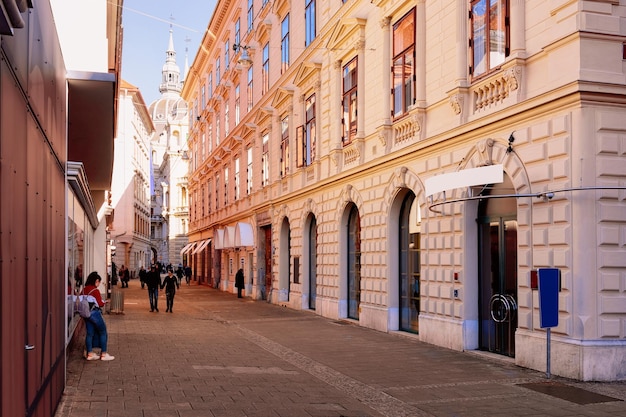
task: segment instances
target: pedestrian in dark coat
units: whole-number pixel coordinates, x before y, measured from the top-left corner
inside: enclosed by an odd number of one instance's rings
[[[244,276],[243,269],[240,268],[237,272],[235,278],[235,286],[237,289],[237,294],[238,298],[242,298],[242,290],[244,287]]]
[[[165,278],[160,288],[163,289],[165,288],[166,298],[166,303],[167,307],[166,312],[173,313],[173,306],[176,290],[179,286],[178,280],[176,276],[174,276],[172,268],[168,268],[168,274]]]
[[[192,270],[190,266],[188,265],[184,267],[184,273],[187,285],[190,285],[190,281],[192,274]]]
[[[147,277],[147,281],[146,281],[150,303],[151,312],[155,311],[159,313],[158,304],[158,292],[161,282],[160,274],[158,270],[156,265],[153,265]]]
[[[148,273],[142,265],[139,271],[139,277],[141,285],[141,288],[144,289],[146,284],[147,276]]]

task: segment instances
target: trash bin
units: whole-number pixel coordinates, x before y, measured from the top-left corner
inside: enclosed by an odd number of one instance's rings
[[[111,314],[124,314],[124,293],[119,287],[115,287],[111,289],[111,294],[109,312]]]

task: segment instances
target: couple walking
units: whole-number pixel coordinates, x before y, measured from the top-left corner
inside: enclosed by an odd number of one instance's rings
[[[152,265],[150,272],[147,275],[147,286],[150,304],[150,312],[159,312],[158,305],[158,289],[165,289],[166,295],[166,312],[173,313],[173,306],[176,289],[179,288],[179,283],[176,277],[174,276],[172,268],[168,268],[167,275],[162,283],[161,278],[156,265]]]

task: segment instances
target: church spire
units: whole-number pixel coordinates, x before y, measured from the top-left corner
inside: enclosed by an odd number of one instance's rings
[[[166,54],[166,60],[162,70],[162,81],[158,90],[163,94],[172,93],[180,94],[182,90],[182,83],[180,80],[180,70],[176,63],[176,52],[174,48],[173,35],[173,31],[170,27],[169,36],[169,42]]]

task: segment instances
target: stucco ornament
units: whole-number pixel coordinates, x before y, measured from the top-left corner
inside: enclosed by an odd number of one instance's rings
[[[483,166],[489,165],[493,165],[493,148],[495,143],[494,139],[489,138],[479,141],[476,146],[480,160],[480,165]]]

